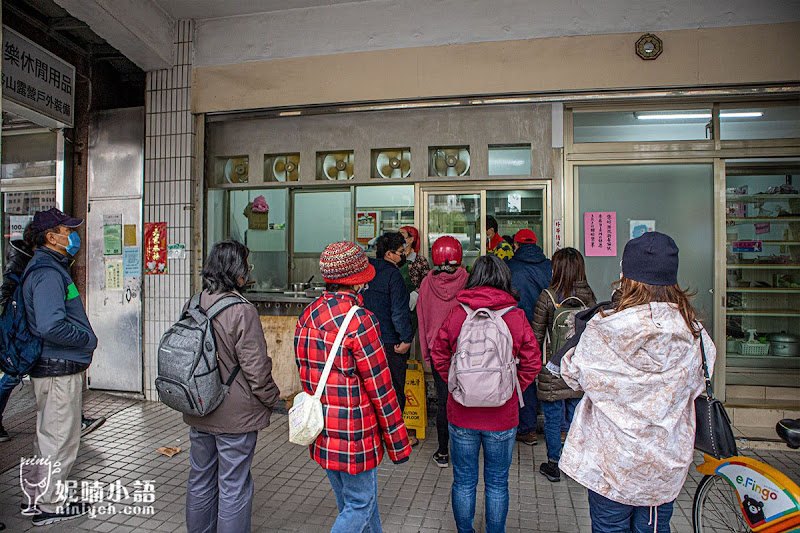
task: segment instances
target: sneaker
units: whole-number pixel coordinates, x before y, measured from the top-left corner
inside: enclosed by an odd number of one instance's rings
[[[447,468],[449,465],[449,455],[445,453],[446,454],[439,453],[438,451],[433,454],[433,459],[437,466],[441,468]]]
[[[518,433],[516,436],[516,441],[521,442],[527,445],[532,446],[538,444],[538,439],[535,431],[531,431],[526,433]]]
[[[32,507],[32,511],[29,515],[33,515],[41,513],[41,511],[36,504]],[[24,503],[21,503],[20,508],[21,512],[28,510],[28,504]]]
[[[88,513],[91,507],[89,504],[83,503],[74,503],[69,505],[60,512],[52,513],[42,511],[42,512],[32,518],[32,524],[35,526],[43,526],[80,517]]]
[[[107,418],[101,416],[95,419],[89,418],[82,418],[81,425],[81,437],[84,437],[98,428],[103,425]]]
[[[4,428],[0,424],[0,442],[5,442],[11,440],[11,437]]]
[[[542,463],[539,470],[549,481],[554,482],[560,482],[560,470],[557,462],[547,461],[549,462]]]

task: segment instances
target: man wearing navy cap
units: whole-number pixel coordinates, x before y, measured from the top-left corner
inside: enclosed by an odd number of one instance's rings
[[[33,525],[44,525],[78,517],[88,512],[88,504],[70,503],[55,489],[64,487],[77,456],[81,429],[81,401],[84,371],[89,367],[97,342],[78,291],[70,276],[68,268],[80,247],[80,238],[76,230],[84,220],[70,217],[56,208],[36,213],[32,222],[34,254],[24,272],[23,295],[29,327],[32,333],[43,339],[42,354],[30,373],[37,402],[36,438],[33,450],[36,456],[60,463],[60,471],[53,470],[48,488],[38,501],[40,513],[33,516]]]

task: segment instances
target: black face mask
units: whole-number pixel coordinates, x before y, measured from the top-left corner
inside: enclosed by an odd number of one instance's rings
[[[406,254],[404,253],[400,253],[399,255],[400,257],[400,261],[395,265],[399,268],[400,268],[406,264]]]

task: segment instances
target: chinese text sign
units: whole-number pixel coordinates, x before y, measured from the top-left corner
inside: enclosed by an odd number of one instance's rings
[[[584,219],[585,242],[584,244],[585,256],[617,256],[617,248],[616,212],[584,212]]]

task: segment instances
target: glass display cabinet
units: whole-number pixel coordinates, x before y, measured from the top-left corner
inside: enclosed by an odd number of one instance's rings
[[[797,173],[795,168],[760,168],[731,166],[726,173],[726,349],[729,373],[729,383],[758,385],[795,386],[800,382],[800,191],[792,183],[792,175]]]

